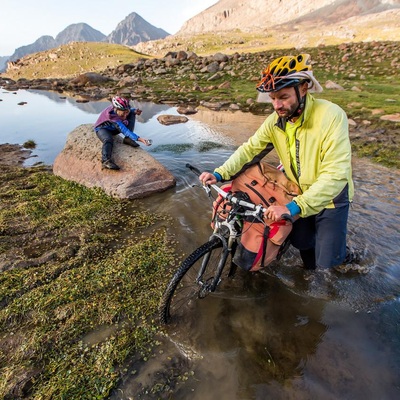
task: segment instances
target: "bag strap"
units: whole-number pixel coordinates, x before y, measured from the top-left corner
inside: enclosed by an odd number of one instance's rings
[[[263,234],[263,245],[261,263],[261,267],[264,267],[264,265],[266,253],[267,244],[270,230],[270,227],[266,225]]]
[[[269,207],[270,205],[268,201],[263,197],[261,193],[260,193],[253,187],[247,183],[245,183],[246,188],[247,187],[255,193],[264,203],[266,207]],[[255,182],[258,183],[258,182],[254,180],[251,182]]]

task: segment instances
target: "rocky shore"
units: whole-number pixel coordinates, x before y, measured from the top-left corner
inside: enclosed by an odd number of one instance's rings
[[[142,58],[135,62],[100,71],[89,71],[73,77],[64,77],[61,72],[58,77],[50,79],[24,75],[27,61],[23,58],[13,63],[13,67],[0,75],[0,86],[10,91],[22,89],[50,90],[71,95],[82,101],[86,101],[107,98],[116,93],[141,101],[201,104],[213,109],[238,109],[257,112],[271,109],[268,105],[255,103],[255,84],[259,80],[262,69],[273,59],[289,52],[307,52],[311,54],[315,73],[326,90],[363,90],[354,86],[358,82],[387,74],[387,78],[397,76],[400,68],[400,42],[368,42],[364,43],[350,43],[328,47],[322,46],[315,48],[291,50],[284,49],[254,53],[232,54],[217,53],[209,56],[199,56],[191,51],[171,51],[161,58]],[[47,52],[36,54],[35,63],[39,64],[47,58]],[[246,85],[239,94],[235,85],[238,81]],[[353,84],[350,88],[345,88],[348,81]],[[337,82],[332,82],[332,76],[336,76]]]
[[[78,102],[106,99],[117,93],[131,99],[194,108],[201,106],[218,111],[234,111],[239,110],[256,114],[268,114],[272,109],[269,104],[256,102],[255,86],[259,79],[261,70],[272,59],[288,53],[287,48],[256,53],[232,54],[217,53],[207,56],[200,56],[190,51],[171,51],[160,58],[141,58],[134,62],[100,71],[89,71],[73,77],[64,77],[61,71],[57,77],[48,79],[25,76],[25,58],[13,63],[13,68],[0,76],[0,87],[6,90],[33,89],[59,92],[61,96],[71,96]],[[400,72],[400,42],[362,42],[302,49],[291,49],[290,52],[306,52],[311,54],[315,74],[324,88],[321,96],[339,104],[349,116],[350,132],[354,151],[360,156],[364,156],[389,166],[400,167],[394,156],[398,151],[400,131],[400,113],[397,105],[400,100],[396,88]],[[42,64],[48,55],[45,51],[36,55],[35,63]]]

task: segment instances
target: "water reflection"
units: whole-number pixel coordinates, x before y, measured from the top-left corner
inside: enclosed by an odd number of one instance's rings
[[[306,274],[296,266],[299,262],[298,254],[292,249],[281,263],[273,265],[265,272],[252,275],[239,272],[235,279],[227,283],[217,295],[198,302],[196,311],[186,325],[171,327],[164,341],[164,352],[145,364],[134,366],[138,372],[131,380],[129,373],[112,399],[135,398],[142,385],[151,385],[168,375],[174,360],[182,360],[178,367],[194,371],[194,377],[180,383],[174,390],[173,399],[229,400],[236,399],[336,399],[340,398],[393,399],[399,397],[400,341],[400,247],[400,190],[398,185],[400,173],[356,158],[353,163],[356,192],[349,220],[349,239],[351,245],[361,250],[364,255],[360,265],[366,268],[368,274]],[[177,180],[177,186],[133,205],[173,216],[173,222],[167,227],[178,243],[178,251],[186,255],[208,239],[210,232],[211,203],[197,186],[197,178],[184,168],[187,161],[203,169],[211,170],[222,163],[239,143],[247,138],[259,125],[263,117],[240,113],[217,113],[203,109],[185,124],[165,126],[158,123],[157,116],[162,113],[177,114],[175,107],[147,103],[139,105],[144,111],[137,125],[137,132],[154,139],[154,145],[148,151],[171,171]],[[1,142],[20,143],[32,138],[39,144],[31,163],[40,161],[50,164],[64,145],[67,134],[82,123],[92,123],[108,102],[77,103],[74,99],[62,99],[59,94],[21,90],[18,94],[0,92]],[[25,106],[17,106],[19,101],[28,101]],[[274,154],[268,160],[276,162]]]
[[[73,98],[64,97],[59,93],[34,90],[20,90],[16,92],[8,92],[3,89],[0,93],[0,114],[1,126],[0,139],[2,143],[16,143],[21,144],[29,140],[34,140],[37,146],[33,153],[33,157],[27,160],[26,165],[32,165],[39,162],[51,165],[64,146],[68,134],[80,124],[93,124],[96,120],[99,113],[111,103],[107,101],[94,101],[82,103]],[[211,147],[215,147],[215,142],[231,145],[229,140],[222,141],[222,135],[214,131],[204,124],[191,120],[184,124],[169,126],[161,125],[157,120],[157,115],[164,114],[178,115],[175,107],[164,104],[145,103],[134,101],[132,105],[143,110],[142,114],[138,117],[135,130],[139,135],[153,139],[154,145],[150,148],[142,147],[147,151],[156,153],[155,157],[165,161],[180,147],[174,145],[180,144],[183,153],[188,148],[188,157],[191,158],[190,152],[193,146],[198,146],[194,153],[200,153],[201,148],[200,143],[211,142]]]

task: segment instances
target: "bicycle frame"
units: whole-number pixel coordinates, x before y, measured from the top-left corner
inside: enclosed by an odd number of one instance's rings
[[[238,265],[233,261],[235,254],[247,217],[252,221],[257,220],[265,224],[264,215],[266,210],[261,203],[257,205],[248,201],[249,197],[246,192],[241,191],[233,192],[226,192],[218,186],[214,185],[193,185],[202,187],[210,198],[213,189],[225,202],[224,214],[216,210],[212,224],[214,230],[208,241],[192,252],[180,265],[172,277],[160,301],[160,318],[163,323],[168,323],[171,318],[171,314],[183,316],[185,312],[190,310],[193,298],[204,298],[210,293],[214,292],[225,276],[232,277]],[[201,172],[196,168],[189,164],[185,165],[199,176]],[[230,264],[229,271],[225,275],[224,270],[226,263]]]
[[[202,186],[202,187],[210,197],[211,193],[211,188],[224,198],[232,202],[237,206],[230,210],[226,219],[222,221],[216,220],[214,224],[214,229],[213,234],[209,237],[210,241],[213,237],[218,237],[221,241],[223,245],[223,251],[219,260],[215,275],[210,283],[208,282],[202,282],[202,278],[208,264],[211,254],[208,254],[206,258],[203,260],[201,268],[199,271],[196,281],[202,288],[198,297],[203,297],[209,292],[214,292],[220,281],[222,273],[226,263],[229,253],[231,253],[234,244],[242,232],[236,229],[237,223],[240,223],[240,217],[252,216],[262,221],[262,216],[265,210],[261,205],[257,205],[240,199],[229,192],[225,192],[216,185]],[[193,167],[186,165],[190,168],[197,173],[197,170]],[[245,211],[239,211],[239,208],[243,208]]]

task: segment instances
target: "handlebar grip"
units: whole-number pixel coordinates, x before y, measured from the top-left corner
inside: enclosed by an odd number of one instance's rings
[[[287,214],[282,214],[281,218],[284,220],[288,221],[292,223],[294,223],[294,219],[291,215]]]
[[[198,176],[200,176],[201,173],[200,170],[188,163],[186,164],[186,168],[188,168]]]

